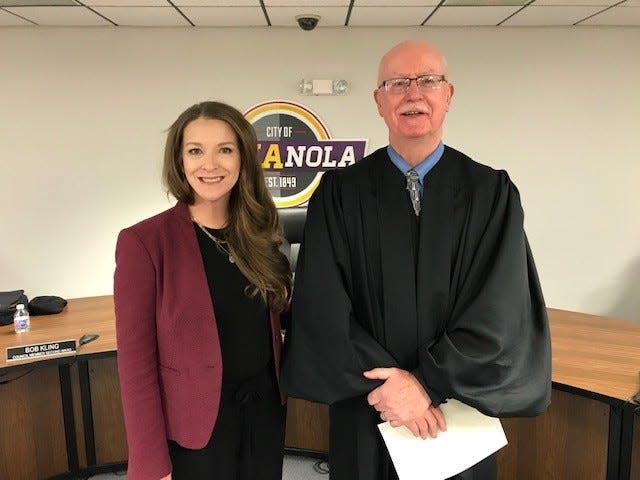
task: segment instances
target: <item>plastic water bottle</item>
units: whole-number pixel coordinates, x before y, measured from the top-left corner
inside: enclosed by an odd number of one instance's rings
[[[14,316],[14,328],[16,333],[20,333],[28,331],[30,327],[30,317],[28,312],[24,305],[25,304],[18,304]]]

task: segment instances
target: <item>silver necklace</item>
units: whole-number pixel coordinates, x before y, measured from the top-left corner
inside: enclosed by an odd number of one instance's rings
[[[219,251],[223,253],[228,256],[228,261],[231,263],[235,263],[235,260],[232,255],[229,248],[227,247],[228,243],[226,240],[221,240],[217,238],[208,231],[204,226],[199,223],[197,219],[193,218],[193,220],[198,226],[215,244]]]

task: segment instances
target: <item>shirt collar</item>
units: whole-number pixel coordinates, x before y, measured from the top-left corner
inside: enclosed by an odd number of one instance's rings
[[[442,156],[444,151],[444,145],[442,141],[440,141],[436,149],[415,167],[410,166],[389,144],[387,147],[387,152],[394,165],[404,174],[413,168],[418,174],[421,186],[424,184],[424,178],[428,172],[432,169]]]

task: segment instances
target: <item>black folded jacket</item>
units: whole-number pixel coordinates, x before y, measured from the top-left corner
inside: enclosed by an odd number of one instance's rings
[[[57,296],[36,296],[28,304],[28,310],[31,315],[43,315],[60,313],[67,304],[67,300]]]

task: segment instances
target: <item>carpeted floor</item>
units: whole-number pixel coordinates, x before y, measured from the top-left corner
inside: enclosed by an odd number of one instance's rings
[[[328,480],[328,464],[324,461],[313,458],[298,456],[286,455],[284,460],[282,480]],[[126,480],[126,472],[116,473],[102,474],[91,477],[90,480]]]

